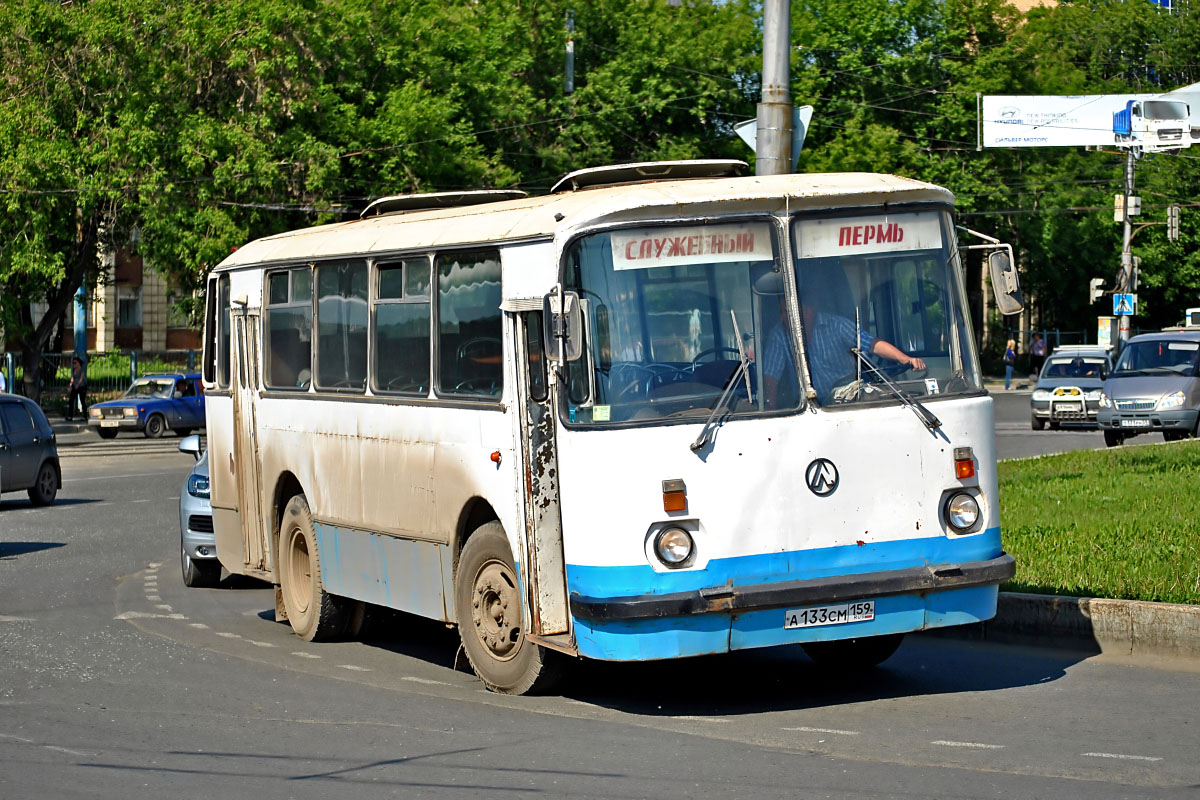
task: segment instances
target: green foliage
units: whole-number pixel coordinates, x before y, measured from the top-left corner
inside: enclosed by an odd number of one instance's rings
[[[1010,590],[1186,603],[1200,603],[1200,497],[1187,489],[1200,480],[1200,442],[1191,441],[1159,446],[1128,447],[1103,451],[1079,451],[1029,460],[1001,462],[999,466],[1001,513],[1005,549],[1017,558],[1017,574]]]

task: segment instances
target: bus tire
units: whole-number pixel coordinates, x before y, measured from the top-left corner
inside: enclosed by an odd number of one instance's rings
[[[468,539],[460,556],[454,584],[456,617],[463,648],[475,673],[487,688],[498,693],[518,695],[546,690],[557,680],[560,666],[554,653],[529,641],[525,635],[521,595],[512,556],[503,528],[499,522],[492,521],[475,530]]]
[[[346,629],[348,601],[325,592],[321,573],[319,553],[309,507],[303,495],[296,495],[288,502],[281,520],[279,544],[279,575],[283,600],[286,608],[288,621],[296,634],[306,641],[327,641],[339,639]]]
[[[820,666],[833,669],[844,670],[864,669],[878,665],[894,654],[904,638],[904,633],[833,641],[805,643],[801,645],[808,656]]]

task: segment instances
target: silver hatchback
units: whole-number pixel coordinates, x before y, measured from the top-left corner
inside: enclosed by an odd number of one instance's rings
[[[1098,420],[1108,446],[1115,446],[1134,435],[1156,432],[1162,433],[1165,440],[1172,441],[1197,435],[1197,422],[1200,417],[1200,332],[1189,331],[1138,335],[1129,340],[1104,386],[1101,396]]]
[[[197,458],[197,462],[185,480],[181,489],[179,510],[181,535],[181,570],[184,584],[189,587],[213,587],[219,583],[221,576],[221,564],[217,560],[209,484],[208,451],[201,453],[200,436],[190,434],[180,442],[178,450],[190,453]]]

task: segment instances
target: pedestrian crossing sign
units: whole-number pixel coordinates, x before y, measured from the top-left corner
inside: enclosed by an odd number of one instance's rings
[[[1133,316],[1137,314],[1137,294],[1126,294],[1116,293],[1112,295],[1113,299],[1113,314],[1116,316]]]

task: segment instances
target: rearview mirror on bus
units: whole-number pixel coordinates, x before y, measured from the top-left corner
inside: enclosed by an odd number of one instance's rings
[[[566,308],[560,308],[560,295],[557,291],[547,294],[544,301],[544,310],[546,338],[546,353],[551,360],[559,362],[566,361],[575,361],[581,357],[583,349],[581,307],[577,293],[568,291],[561,294],[561,306]]]
[[[1023,299],[1015,266],[1012,259],[1011,246],[1005,244],[1004,249],[995,250],[988,255],[988,265],[993,289],[998,308],[1001,314],[1007,315],[1019,313],[1023,307]]]

